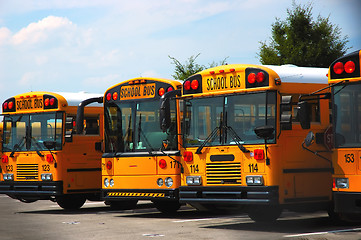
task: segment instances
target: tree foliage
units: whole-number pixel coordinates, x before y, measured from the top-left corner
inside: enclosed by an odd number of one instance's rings
[[[272,34],[271,41],[269,45],[265,42],[260,42],[261,46],[258,55],[262,64],[282,65],[283,64],[293,64],[299,66],[328,67],[333,60],[344,55],[349,48],[345,47],[349,40],[347,36],[341,37],[341,30],[338,26],[331,23],[329,17],[318,16],[316,21],[313,20],[312,11],[312,4],[310,3],[303,6],[293,2],[293,9],[287,9],[288,17],[283,21],[277,18],[275,23],[272,24]]]
[[[193,55],[186,60],[187,61],[183,64],[178,60],[174,57],[168,56],[172,61],[171,63],[175,65],[175,70],[174,75],[171,76],[175,79],[176,79],[184,81],[184,80],[200,71],[204,70],[204,69],[226,64],[226,59],[228,58],[224,58],[222,61],[218,62],[213,61],[213,62],[208,64],[207,66],[196,63],[196,60],[200,53],[196,54],[198,55]]]

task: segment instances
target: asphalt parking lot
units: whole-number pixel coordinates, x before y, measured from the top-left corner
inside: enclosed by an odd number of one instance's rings
[[[315,239],[319,240],[348,239],[361,239],[361,225],[353,224],[336,225],[332,223],[325,212],[320,212],[304,214],[289,212],[284,212],[277,222],[264,224],[254,222],[243,213],[214,213],[200,212],[188,206],[183,206],[175,215],[165,215],[157,211],[151,202],[143,201],[139,202],[135,210],[112,210],[101,202],[87,202],[79,211],[63,211],[57,204],[50,201],[39,201],[27,204],[12,199],[4,195],[0,195],[0,239],[103,239],[129,239],[133,240],[142,239],[194,239],[198,240],[205,239],[220,239],[224,240],[233,239],[283,239],[300,240]]]

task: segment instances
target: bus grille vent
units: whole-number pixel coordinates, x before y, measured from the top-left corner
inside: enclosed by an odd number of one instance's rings
[[[207,163],[206,165],[206,169],[207,185],[218,184],[241,184],[241,164],[239,163]]]
[[[17,164],[17,180],[38,180],[38,164]]]

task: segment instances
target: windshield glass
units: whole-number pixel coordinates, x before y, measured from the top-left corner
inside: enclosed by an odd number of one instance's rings
[[[159,119],[159,99],[153,100],[130,102],[113,103],[105,107],[105,128],[106,136],[105,138],[106,152],[114,153],[148,151],[157,151],[161,149],[163,140],[168,140],[168,146],[165,150],[177,150],[177,138],[176,115],[176,104],[175,100],[171,100],[171,126],[165,133],[161,131]]]
[[[361,84],[350,84],[346,85],[340,85],[333,87],[334,103],[334,108],[333,121],[335,132],[335,147],[361,147]]]
[[[63,114],[58,112],[54,113],[27,114],[15,115],[4,115],[4,130],[3,151],[15,151],[39,151],[48,150],[43,143],[45,141],[55,141],[56,145],[54,150],[60,150],[62,145],[62,138]]]
[[[184,143],[186,147],[199,146],[208,138],[207,142],[207,146],[222,145],[231,145],[237,143],[236,135],[241,139],[240,144],[261,144],[265,141],[257,137],[253,129],[258,126],[271,125],[276,129],[275,123],[276,115],[276,92],[261,92],[263,93],[243,94],[225,96],[202,98],[196,98],[185,101],[184,134]],[[274,142],[274,138],[268,141],[270,143]]]

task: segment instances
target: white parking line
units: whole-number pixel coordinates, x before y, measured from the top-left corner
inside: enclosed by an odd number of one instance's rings
[[[338,230],[322,232],[307,233],[301,234],[290,235],[286,235],[284,236],[285,238],[298,237],[308,236],[317,235],[321,235],[326,234],[333,233],[348,232],[361,231],[361,228],[354,228],[352,229],[348,229]]]
[[[201,219],[192,219],[184,220],[180,220],[172,221],[175,223],[192,222],[201,221],[207,221],[216,219],[220,219],[218,218],[205,218]]]

